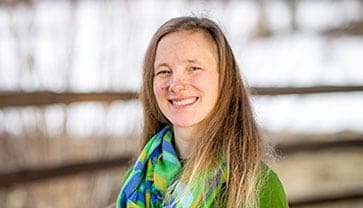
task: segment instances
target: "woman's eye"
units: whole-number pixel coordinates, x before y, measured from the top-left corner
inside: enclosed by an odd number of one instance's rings
[[[167,70],[164,70],[156,72],[155,76],[156,74],[156,76],[160,75],[164,76],[169,74],[172,72]]]
[[[201,67],[194,66],[190,68],[192,69],[190,70],[194,71],[201,70]]]

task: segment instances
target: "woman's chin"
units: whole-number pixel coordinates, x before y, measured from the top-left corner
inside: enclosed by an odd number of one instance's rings
[[[173,126],[181,128],[186,128],[190,127],[195,126],[195,124],[191,122],[187,121],[176,121],[172,122]]]

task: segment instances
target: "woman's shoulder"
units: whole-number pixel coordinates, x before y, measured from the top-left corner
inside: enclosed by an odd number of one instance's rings
[[[262,163],[261,166],[261,178],[259,186],[259,200],[260,208],[287,208],[288,204],[284,188],[282,183],[280,179],[276,173],[269,167],[264,163]]]

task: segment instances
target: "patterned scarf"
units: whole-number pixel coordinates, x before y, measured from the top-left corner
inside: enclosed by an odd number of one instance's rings
[[[211,207],[214,199],[225,181],[225,177],[223,177],[222,172],[219,168],[212,170],[208,173],[210,180],[208,180],[209,187],[206,194],[201,189],[202,184],[195,183],[190,189],[186,188],[186,183],[179,181],[175,182],[182,169],[182,165],[178,158],[175,150],[172,144],[173,133],[168,125],[151,138],[145,146],[138,159],[126,178],[117,200],[117,208],[172,208]],[[164,199],[166,193],[171,193],[170,199],[166,203]]]

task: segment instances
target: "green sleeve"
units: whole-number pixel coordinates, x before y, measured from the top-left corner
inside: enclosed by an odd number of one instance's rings
[[[276,173],[269,168],[268,169],[267,165],[262,165],[265,167],[262,167],[264,173],[265,173],[260,187],[259,198],[259,200],[260,208],[288,208],[288,204],[285,192],[282,184]]]

